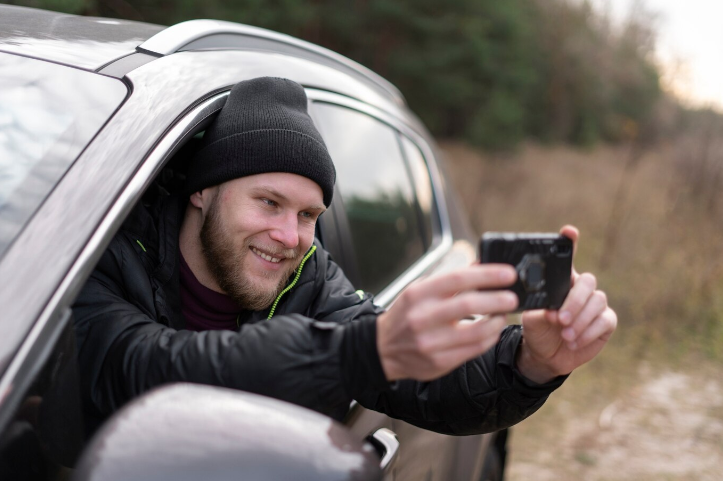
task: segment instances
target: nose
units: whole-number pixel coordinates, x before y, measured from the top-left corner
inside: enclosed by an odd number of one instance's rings
[[[297,217],[293,212],[278,219],[278,223],[270,231],[270,236],[272,240],[279,242],[287,249],[292,249],[298,246],[299,242],[298,221]]]

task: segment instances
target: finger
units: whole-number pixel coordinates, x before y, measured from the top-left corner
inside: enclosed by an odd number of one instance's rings
[[[546,310],[544,314],[544,319],[549,323],[556,326],[560,327],[564,327],[561,322],[559,317],[560,311],[556,310]]]
[[[525,324],[530,325],[539,324],[540,322],[551,323],[555,323],[556,317],[556,311],[547,310],[541,309],[533,310],[524,311],[522,314]]]
[[[458,323],[454,325],[432,330],[425,333],[418,338],[418,348],[420,352],[427,354],[433,354],[462,347],[473,345],[479,346],[485,344],[487,340],[492,338],[497,339],[500,333],[506,326],[506,316],[498,315],[489,318],[467,323]]]
[[[515,281],[517,274],[513,266],[503,264],[477,264],[460,270],[423,280],[408,288],[408,295],[412,304],[433,297],[440,298],[449,297],[461,291],[488,289],[496,289],[508,287]]]
[[[414,332],[423,332],[434,327],[448,324],[476,314],[504,313],[513,311],[518,305],[518,297],[512,291],[468,291],[447,299],[431,299],[410,308],[408,315],[410,326]]]
[[[576,270],[573,264],[571,267],[571,286],[574,286],[578,279],[579,279],[580,275]]]
[[[570,225],[565,225],[559,231],[561,235],[568,237],[572,241],[573,245],[573,254],[575,253],[580,234],[578,229],[574,226]]]
[[[570,326],[563,329],[561,334],[564,340],[569,342],[574,340],[583,332],[587,329],[590,324],[604,312],[607,307],[607,298],[604,292],[598,290],[593,292],[586,304]]]
[[[575,255],[577,250],[577,248],[580,234],[578,229],[574,226],[570,225],[564,225],[560,230],[560,234],[567,237],[571,239],[573,244],[573,259]],[[572,270],[572,278],[574,279],[578,274],[573,265]]]
[[[560,323],[566,326],[570,325],[573,319],[578,315],[585,305],[597,286],[596,278],[592,274],[584,273],[577,278],[561,307],[558,315]]]
[[[606,308],[604,312],[594,320],[582,334],[572,343],[568,343],[568,347],[572,350],[578,350],[586,347],[597,340],[607,341],[615,330],[617,325],[617,316],[612,309]]]

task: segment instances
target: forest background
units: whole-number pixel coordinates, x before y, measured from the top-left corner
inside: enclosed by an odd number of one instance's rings
[[[558,0],[446,0],[244,0],[232,2],[221,0],[12,0],[8,3],[79,14],[114,17],[168,25],[195,18],[223,19],[272,29],[325,46],[365,65],[397,85],[409,103],[437,137],[460,138],[489,149],[510,149],[526,138],[588,146],[598,141],[619,142],[636,132],[659,136],[689,119],[674,105],[668,105],[660,87],[660,73],[652,58],[655,45],[655,31],[642,9],[623,26],[614,26],[607,17],[595,12],[587,2]]]
[[[393,82],[442,145],[454,181],[477,231],[555,231],[566,222],[579,226],[583,236],[576,259],[578,270],[594,271],[621,319],[618,332],[600,357],[574,374],[552,402],[513,432],[508,479],[717,479],[723,467],[723,384],[717,375],[723,362],[723,194],[723,115],[711,108],[691,108],[671,94],[656,58],[656,17],[639,2],[623,24],[582,0],[203,0],[22,0],[9,3],[79,14],[112,17],[169,25],[193,18],[223,19],[268,28],[325,46],[363,64]]]

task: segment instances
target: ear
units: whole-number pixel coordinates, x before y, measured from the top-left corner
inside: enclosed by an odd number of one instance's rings
[[[209,201],[208,189],[203,189],[205,190],[195,192],[191,194],[189,200],[192,205],[197,208],[203,210],[204,204]]]

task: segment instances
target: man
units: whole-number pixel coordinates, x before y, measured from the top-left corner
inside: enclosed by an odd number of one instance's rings
[[[82,387],[91,429],[127,401],[160,384],[179,381],[196,382],[246,390],[286,400],[342,419],[351,400],[428,429],[451,434],[481,433],[510,426],[533,413],[574,368],[595,357],[614,331],[617,320],[591,274],[573,274],[573,289],[559,312],[532,311],[523,315],[524,337],[519,326],[505,327],[504,313],[515,309],[517,298],[505,288],[515,281],[515,269],[499,265],[478,265],[409,286],[387,312],[380,312],[368,295],[360,297],[333,260],[314,239],[315,223],[332,201],[335,171],[326,147],[308,115],[303,88],[290,80],[263,78],[237,83],[188,168],[185,195],[170,195],[160,190],[136,209],[109,246],[74,306]],[[477,314],[500,313],[478,322],[462,323],[458,320]],[[565,226],[562,232],[577,241],[577,230]]]

